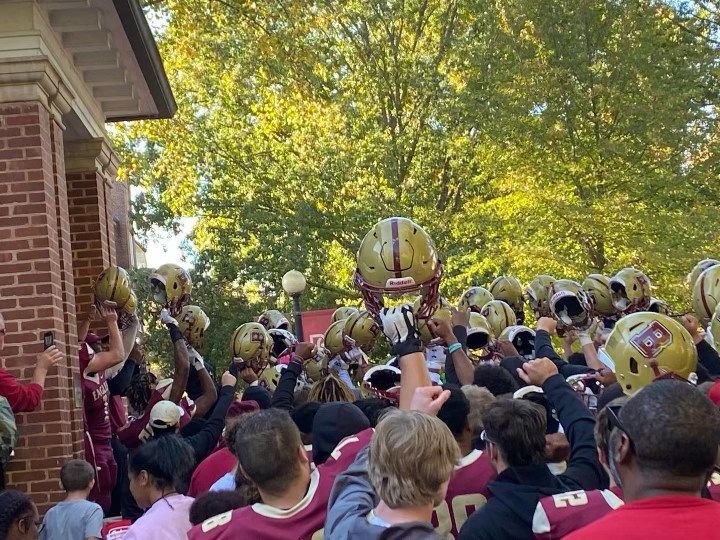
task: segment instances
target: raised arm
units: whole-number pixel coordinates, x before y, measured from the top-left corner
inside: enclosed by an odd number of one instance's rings
[[[173,383],[170,395],[169,400],[178,404],[185,391],[189,374],[189,357],[185,340],[178,326],[177,322],[169,313],[168,309],[162,309],[160,316],[161,322],[167,326],[170,337],[173,344],[174,370]]]
[[[448,383],[460,385],[472,384],[474,376],[474,367],[465,351],[467,339],[467,323],[463,319],[463,313],[453,309],[453,328],[448,322],[438,318],[433,318],[428,321],[428,327],[432,333],[445,342],[448,350],[446,357],[445,367],[446,379]]]
[[[101,307],[99,311],[106,323],[109,335],[109,350],[97,353],[93,357],[90,361],[85,371],[87,373],[98,373],[114,366],[125,360],[125,353],[122,342],[122,337],[117,322],[117,313],[113,308]]]
[[[205,416],[210,410],[216,402],[218,398],[218,394],[215,385],[206,368],[201,356],[195,352],[193,356],[193,369],[196,370],[200,383],[201,394],[194,400],[196,407],[195,415],[200,418]]]

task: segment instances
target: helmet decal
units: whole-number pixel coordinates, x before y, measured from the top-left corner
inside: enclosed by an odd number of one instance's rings
[[[632,346],[636,349],[646,358],[656,358],[662,350],[672,344],[673,338],[672,333],[660,322],[656,320],[651,322],[645,329],[629,340]]]

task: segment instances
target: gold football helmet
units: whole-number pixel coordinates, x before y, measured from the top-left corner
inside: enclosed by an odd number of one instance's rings
[[[537,275],[530,283],[526,289],[526,294],[528,302],[536,318],[546,317],[550,317],[551,313],[549,305],[550,292],[550,288],[556,280],[554,277],[547,275]]]
[[[616,310],[613,302],[612,293],[610,286],[610,278],[600,274],[591,274],[583,281],[582,286],[585,290],[592,300],[593,306],[593,310],[598,314],[605,317],[610,317],[616,314]]]
[[[692,306],[696,315],[703,325],[707,324],[713,315],[720,299],[720,265],[710,267],[700,274],[693,287],[692,300]]]
[[[483,306],[494,299],[493,295],[488,290],[483,287],[475,286],[466,290],[461,296],[458,301],[458,309],[461,311],[465,311],[469,309],[474,312],[479,314]]]
[[[361,391],[364,397],[378,397],[390,400],[395,403],[399,401],[400,379],[400,369],[394,366],[381,364],[372,367],[364,373],[361,387]]]
[[[267,366],[270,360],[270,353],[272,346],[272,340],[267,331],[261,324],[252,322],[246,323],[237,328],[233,334],[231,340],[232,353],[234,359],[243,361],[258,374]]]
[[[680,323],[665,315],[648,312],[638,312],[624,317],[617,322],[609,336],[606,345],[599,350],[599,356],[602,361],[614,368],[617,380],[626,395],[632,395],[658,378],[673,376],[692,381],[697,365],[697,352],[691,336]]]
[[[467,347],[471,350],[485,349],[489,346],[492,339],[493,338],[491,329],[486,318],[478,313],[474,312],[471,312],[469,322],[469,327],[467,333]]]
[[[710,322],[710,332],[713,344],[716,349],[720,346],[720,302],[715,310],[714,314]]]
[[[491,284],[489,288],[490,293],[493,295],[493,299],[505,301],[512,308],[517,317],[521,316],[523,312],[523,306],[524,302],[522,285],[518,279],[512,276],[499,276]]]
[[[357,266],[354,277],[355,286],[361,291],[367,308],[375,316],[383,306],[383,295],[404,295],[417,292],[422,296],[423,300],[416,315],[421,319],[431,316],[439,296],[439,286],[443,271],[434,242],[424,229],[407,218],[392,217],[378,222],[366,235],[360,245],[357,255]]]
[[[555,281],[551,288],[552,293],[549,303],[551,312],[554,318],[566,328],[574,328],[580,330],[586,330],[591,324],[593,320],[592,315],[592,307],[590,297],[580,284],[574,281],[565,279]]]
[[[352,315],[357,313],[360,311],[356,308],[352,307],[338,307],[334,312],[331,319],[331,322],[337,322],[338,320],[342,320],[346,319]]]
[[[660,313],[665,315],[672,316],[672,312],[668,304],[664,300],[652,297],[648,311],[656,313]]]
[[[259,318],[257,322],[267,329],[265,330],[276,329],[291,330],[289,321],[285,315],[279,311],[274,309],[265,311]]]
[[[651,283],[648,277],[641,271],[634,268],[624,268],[617,273],[610,281],[611,292],[615,309],[622,314],[627,314],[639,311],[645,311],[649,308],[651,299]]]
[[[346,339],[343,331],[345,326],[345,320],[340,320],[331,324],[326,331],[324,335],[324,347],[330,352],[331,358],[346,351],[352,347]]]
[[[97,307],[105,306],[114,308],[118,315],[118,324],[121,330],[124,330],[132,325],[135,321],[135,317],[138,303],[137,298],[132,288],[131,281],[127,272],[122,268],[118,266],[111,266],[102,271],[95,282],[94,291],[94,302]]]
[[[526,358],[530,358],[534,357],[535,347],[534,343],[536,332],[529,327],[521,325],[514,325],[506,328],[501,335],[499,339],[511,342],[520,355]]]
[[[416,318],[417,327],[422,343],[426,345],[436,337],[432,333],[428,327],[426,318]],[[448,322],[452,325],[452,314],[445,302],[439,302],[433,313],[432,318],[437,318]],[[414,310],[420,308],[422,299],[420,297],[413,307]]]
[[[179,314],[181,308],[189,302],[192,289],[192,282],[188,272],[179,265],[169,263],[162,265],[153,272],[150,277],[153,298],[158,303],[166,307],[173,316]]]
[[[500,336],[507,327],[517,324],[517,320],[515,314],[510,306],[505,302],[501,300],[493,300],[485,305],[480,312],[486,319],[494,336]]]
[[[369,352],[374,346],[378,338],[382,333],[379,325],[372,315],[366,310],[356,311],[345,319],[345,323],[343,327],[343,334],[346,342],[350,340],[353,346],[358,347],[365,352]]]
[[[713,259],[707,258],[709,259],[704,259],[698,262],[693,269],[687,276],[687,282],[692,290],[698,278],[704,271],[713,266],[720,265],[720,261]]]
[[[180,329],[188,343],[192,346],[197,349],[201,348],[203,341],[205,332],[211,323],[210,319],[200,307],[193,305],[188,305],[183,307],[177,320]]]

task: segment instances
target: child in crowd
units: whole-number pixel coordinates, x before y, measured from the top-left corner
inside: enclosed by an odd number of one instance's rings
[[[61,540],[80,539],[89,540],[102,538],[103,514],[102,508],[98,504],[87,500],[90,492],[95,484],[95,473],[91,464],[83,460],[73,459],[64,464],[60,471],[60,481],[67,494],[65,500],[59,503],[47,512],[43,521],[43,528],[40,534],[40,540]]]

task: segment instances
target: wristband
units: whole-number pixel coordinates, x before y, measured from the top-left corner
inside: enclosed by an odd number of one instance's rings
[[[184,340],[184,337],[177,325],[171,324],[167,325],[172,342],[175,343],[181,340]]]
[[[399,357],[423,351],[423,346],[422,341],[418,338],[413,337],[409,337],[407,340],[397,343],[391,347],[391,355]]]
[[[462,348],[462,344],[458,342],[454,342],[456,343],[452,343],[448,348],[448,353],[451,354]]]
[[[588,334],[583,332],[578,335],[578,338],[580,343],[584,348],[584,346],[593,344],[593,340],[592,339]]]

